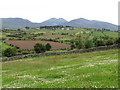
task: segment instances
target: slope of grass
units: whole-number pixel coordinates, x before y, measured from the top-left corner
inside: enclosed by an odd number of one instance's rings
[[[5,58],[6,58],[8,57],[4,57],[1,55],[4,50],[8,48],[10,48],[12,47],[0,41],[0,59]],[[2,56],[2,57],[1,58],[1,56]]]
[[[3,51],[8,48],[10,48],[12,47],[2,42],[0,42],[0,47],[2,51]]]
[[[118,86],[118,50],[116,49],[114,50],[110,50],[95,52],[79,54],[66,55],[52,56],[44,57],[46,56],[40,57],[36,57],[32,58],[22,59],[15,61],[3,62],[2,64],[3,74],[3,81],[2,83],[4,88],[9,88],[7,87],[14,88],[117,88]]]

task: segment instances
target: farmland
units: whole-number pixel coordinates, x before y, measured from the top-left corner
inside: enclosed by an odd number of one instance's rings
[[[40,57],[29,58],[25,59],[21,59],[17,61],[11,61],[2,63],[2,72],[3,78],[2,76],[3,82],[2,80],[3,88],[48,88],[118,88],[118,50],[116,49],[112,50],[110,50],[95,52],[79,54],[65,55],[56,56]]]
[[[85,53],[79,54],[81,53],[55,56],[50,56],[34,57],[16,60],[17,61],[2,62],[2,76],[3,74],[2,80],[3,88],[57,88],[117,88],[118,86],[118,61],[117,63],[118,57],[118,52],[117,48],[112,50],[100,51]],[[41,29],[37,30],[33,29],[19,30],[3,30],[0,44],[2,44],[2,49],[3,53],[8,48],[14,47],[14,50],[17,52],[12,56],[18,55],[33,54],[37,53],[34,48],[35,44],[39,43],[40,44],[46,45],[48,42],[52,47],[52,48],[45,52],[62,52],[66,51],[75,50],[86,49],[94,47],[105,46],[114,45],[119,43],[118,35],[118,31],[112,31],[95,29],[77,28],[73,28],[69,30],[63,30]],[[5,54],[2,58],[6,58]]]
[[[39,41],[25,40],[5,40],[7,41],[3,41],[6,42],[8,44],[10,44],[17,47],[21,47],[19,48],[21,49],[34,50],[34,46],[36,43],[40,43],[45,44],[50,43],[52,47],[51,50],[55,50],[59,49],[57,50],[62,49],[70,49],[70,45],[66,44],[59,43],[55,42],[47,41]]]
[[[95,36],[99,37],[100,36],[105,36],[103,35],[109,36],[113,38],[117,38],[118,36],[118,32],[110,31],[104,31],[93,29],[87,29],[79,28],[75,28],[72,30],[50,30],[46,29],[34,30],[33,29],[27,30],[20,30],[22,31],[15,30],[11,30],[3,31],[2,34],[2,38],[5,39],[18,39],[25,40],[38,39],[36,40],[45,39],[52,39],[60,41],[69,40],[70,40],[74,39],[80,35],[84,37],[88,36],[89,34],[91,37]]]
[[[46,28],[48,29],[41,29],[37,30],[33,29],[19,30],[3,30],[2,35],[2,37],[0,37],[4,43],[3,43],[2,47],[3,53],[5,49],[8,49],[5,47],[14,47],[18,49],[18,51],[17,55],[31,54],[35,53],[34,49],[34,45],[37,43],[44,44],[48,43],[50,44],[52,48],[48,51],[46,52],[56,52],[56,50],[58,51],[65,50],[67,51],[71,49],[81,49],[95,47],[100,46],[111,45],[115,43],[118,37],[118,33],[117,31],[113,31],[103,30],[95,29],[77,28],[73,28],[69,30],[63,30],[59,29],[55,30],[50,29]],[[84,45],[86,44],[88,46],[83,46],[78,44],[81,43],[78,41],[82,41],[81,45],[84,41]],[[88,41],[88,45],[86,42],[86,41]],[[81,39],[83,40],[80,40]],[[91,43],[93,44],[90,44]],[[96,44],[97,43],[99,44]]]
[[[73,30],[57,30],[43,29],[35,30],[31,29],[27,30],[4,30],[2,33],[2,39],[6,41],[7,39],[8,41],[6,42],[11,42],[9,41],[11,40],[18,40],[20,43],[19,44],[22,42],[24,41],[21,41],[21,42],[19,40],[26,40],[27,43],[27,40],[35,40],[37,43],[38,41],[41,42],[47,41],[45,42],[53,41],[54,43],[58,42],[58,43],[66,43],[64,44],[63,45],[67,44],[70,44],[67,46],[70,47],[69,45],[74,44],[71,42],[75,42],[75,40],[81,36],[82,37],[85,39],[89,38],[100,37],[106,37],[113,38],[115,40],[117,37],[118,39],[118,32],[112,31],[101,30],[93,29],[76,28],[71,29]],[[27,46],[32,48],[33,50],[33,44],[33,43],[36,44],[33,42],[28,45]],[[53,47],[56,47],[56,45],[53,45]],[[61,45],[63,44],[61,44],[59,45],[57,46],[60,46]],[[26,49],[24,48],[22,47],[22,49]],[[14,44],[16,43],[14,43],[13,46],[15,46]],[[20,47],[21,49],[22,44]],[[18,46],[16,47],[19,47],[19,45]],[[66,48],[61,48],[64,49]],[[7,43],[9,44],[11,43]],[[30,44],[31,44],[32,44],[31,46]]]

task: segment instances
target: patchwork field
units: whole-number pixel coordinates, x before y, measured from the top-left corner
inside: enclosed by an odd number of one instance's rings
[[[72,30],[49,30],[45,29],[35,30],[30,29],[32,30],[23,30],[19,31],[13,30],[3,31],[2,34],[2,38],[7,39],[18,39],[25,40],[23,39],[28,40],[29,40],[33,38],[38,40],[41,39],[55,39],[59,41],[70,40],[74,39],[78,36],[80,35],[84,37],[88,36],[88,35],[92,37],[95,36],[99,37],[102,36],[109,36],[113,38],[117,38],[118,36],[118,32],[108,31],[98,31],[95,29],[87,29],[79,28],[75,28]]]
[[[64,49],[70,49],[70,45],[56,42],[48,41],[41,41],[27,40],[5,40],[4,42],[10,45],[10,44],[14,46],[19,47],[21,49],[33,50],[34,49],[34,45],[37,43],[39,43],[44,44],[44,45],[48,43],[52,46],[51,50],[55,50]]]
[[[22,59],[15,61],[3,62],[2,65],[2,72],[3,78],[2,76],[3,82],[2,80],[3,88],[48,88],[118,88],[118,50],[116,49],[113,50],[109,50],[96,52],[85,53],[79,54],[66,55],[54,56],[42,57],[38,57],[32,58]]]
[[[4,62],[2,62],[2,77],[0,76],[2,79],[3,88],[117,88],[118,86],[118,51],[119,50],[115,49],[113,50],[109,50],[103,51],[78,54],[65,55],[53,56],[47,56],[22,59],[14,61]],[[33,54],[37,53],[32,49],[34,49],[34,45],[37,43],[45,44],[50,43],[52,47],[50,51],[45,51],[48,52],[62,52],[70,50],[70,48],[74,50],[86,49],[89,48],[101,46],[107,46],[117,44],[119,43],[118,35],[118,31],[112,31],[101,29],[75,28],[69,29],[71,30],[56,29],[56,30],[48,28],[43,29],[39,29],[31,28],[32,29],[20,30],[3,30],[0,34],[2,33],[1,37],[0,35],[0,40],[6,41],[4,42],[0,41],[1,48],[4,53],[7,48],[13,47],[17,47],[17,50],[16,55],[20,55]],[[2,58],[9,58],[4,55],[3,54]]]

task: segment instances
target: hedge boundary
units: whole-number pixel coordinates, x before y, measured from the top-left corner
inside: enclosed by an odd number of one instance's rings
[[[32,54],[22,55],[10,57],[8,58],[0,59],[1,62],[10,61],[14,61],[15,60],[27,58],[34,57],[47,56],[61,55],[73,54],[80,53],[84,53],[88,52],[99,51],[112,49],[116,49],[120,48],[120,46],[118,45],[112,45],[108,46],[105,46],[95,47],[87,49],[78,50],[74,50],[63,52],[54,52],[46,53]]]

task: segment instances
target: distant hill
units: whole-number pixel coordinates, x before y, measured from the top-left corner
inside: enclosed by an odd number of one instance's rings
[[[68,22],[68,21],[62,18],[56,19],[58,18],[52,18],[40,23],[34,23],[26,19],[18,18],[2,18],[2,28],[5,29],[5,28],[14,29],[23,28],[27,26],[29,27],[33,27],[48,26],[53,26],[57,25],[70,26],[74,27],[89,28],[96,28],[101,29],[103,28],[113,30],[118,30],[118,29],[117,25],[112,24],[107,22],[98,21],[94,20],[89,20],[82,18],[75,19]]]
[[[39,24],[42,26],[49,26],[62,25],[64,23],[65,23],[69,22],[62,18],[56,19],[58,18],[52,18],[50,19],[45,21]]]
[[[116,27],[118,26],[110,23],[99,21],[93,20],[89,20],[82,18],[78,18],[80,19],[75,19],[70,21],[70,22],[63,24],[66,25],[75,27],[88,28],[96,28],[100,29],[104,28],[112,30],[117,30],[118,27]]]
[[[33,27],[38,25],[39,27],[39,24],[35,23],[33,23],[30,21],[26,19],[18,18],[2,18],[2,28],[4,29],[5,28],[14,29],[23,28],[27,26],[29,27]]]

